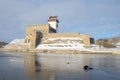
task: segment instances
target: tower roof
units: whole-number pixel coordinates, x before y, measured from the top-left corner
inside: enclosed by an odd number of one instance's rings
[[[55,21],[59,23],[59,19],[58,21],[57,16],[50,16],[48,20],[48,22]]]

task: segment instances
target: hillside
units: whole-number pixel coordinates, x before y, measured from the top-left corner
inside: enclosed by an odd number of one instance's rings
[[[120,37],[112,37],[114,38],[110,38],[100,39],[96,40],[96,44],[99,44],[97,45],[102,46],[108,48],[115,48],[119,46],[120,46],[119,44],[120,42]]]
[[[1,48],[7,44],[9,43],[2,41],[0,41],[0,48]]]

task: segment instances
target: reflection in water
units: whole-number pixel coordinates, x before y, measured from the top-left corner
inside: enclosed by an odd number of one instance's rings
[[[119,77],[120,71],[120,57],[119,55],[105,54],[65,54],[41,53],[36,53],[36,55],[29,55],[29,52],[28,55],[24,56],[16,56],[0,54],[0,80],[120,80],[120,75]],[[87,65],[94,68],[93,70],[88,71],[84,71],[82,67],[86,65]]]
[[[89,78],[91,78],[93,80],[99,79],[97,78],[100,77],[100,80],[105,80],[107,79],[112,80],[116,78],[120,79],[118,75],[112,75],[110,74],[114,73],[115,68],[116,68],[117,72],[120,73],[120,70],[117,69],[118,68],[120,69],[119,65],[118,64],[118,60],[120,60],[120,58],[114,55],[114,58],[112,55],[92,54],[52,54],[36,53],[36,55],[34,56],[29,56],[25,57],[25,63],[26,69],[25,69],[27,73],[27,77],[32,80],[40,79],[41,80],[77,80],[82,79],[80,80],[85,80]],[[94,70],[85,72],[82,67],[86,65],[88,65],[94,68]],[[28,77],[28,74],[32,74],[30,75]],[[112,70],[113,68],[114,70]],[[112,71],[109,71],[110,70]]]
[[[40,62],[36,60],[36,56],[32,55],[26,55],[24,58],[25,74],[26,80],[37,80],[35,79],[44,80],[57,80],[55,78],[55,74],[52,72],[51,72],[44,70],[40,69],[41,67],[41,62],[39,63]]]
[[[34,78],[35,70],[35,56],[33,55],[25,55],[24,58],[24,66],[25,72],[25,76],[27,79],[28,80],[32,80],[33,76]]]
[[[72,73],[70,72],[74,73],[72,72],[76,73],[79,73],[82,69],[84,65],[89,65],[89,58],[85,58],[81,56],[83,55],[79,55],[75,54],[77,55],[73,54],[46,54],[42,53],[44,54],[40,53],[42,54],[37,54],[36,59],[38,62],[40,66],[39,68],[42,70],[47,70],[52,71],[63,72]]]
[[[87,58],[83,58],[83,56],[81,55],[69,54],[71,55],[67,54],[49,54],[39,53],[37,54],[36,55],[36,56],[31,55],[30,57],[30,55],[26,55],[24,58],[25,74],[26,78],[29,79],[33,79],[37,78],[41,80],[56,80],[56,77],[57,73],[73,73],[71,74],[75,73],[79,73],[83,71],[83,66],[87,64],[88,66],[89,62],[88,63],[89,59]]]

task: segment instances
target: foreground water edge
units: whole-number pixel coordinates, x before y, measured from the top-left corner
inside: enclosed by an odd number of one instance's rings
[[[67,54],[53,53],[35,53],[31,55],[31,53],[22,53],[4,52],[0,52],[0,80],[34,80],[38,79],[43,80],[102,80],[100,79],[105,80],[107,79],[112,80],[119,80],[120,78],[119,76],[120,72],[120,57],[119,55],[109,54],[73,54],[65,53]],[[88,71],[84,71],[83,68],[84,65],[88,65],[94,68],[93,70]],[[22,55],[25,54],[27,55]]]

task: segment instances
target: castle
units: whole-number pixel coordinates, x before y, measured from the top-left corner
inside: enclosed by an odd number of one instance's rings
[[[90,35],[88,34],[72,33],[57,33],[59,20],[58,21],[57,16],[50,16],[48,20],[48,23],[47,24],[43,24],[27,25],[26,27],[26,31],[25,38],[23,39],[15,39],[9,43],[9,44],[5,46],[5,49],[9,50],[20,51],[25,51],[23,52],[29,51],[33,51],[37,52],[42,51],[53,51],[53,53],[55,49],[55,51],[59,51],[63,50],[68,51],[73,50],[73,51],[77,50],[78,51],[85,50],[85,49],[90,47]]]
[[[51,44],[56,42],[60,42],[60,39],[65,39],[63,40],[67,39],[71,38],[69,39],[74,39],[80,44],[84,44],[84,47],[90,47],[90,35],[88,34],[72,33],[57,33],[59,20],[58,21],[57,16],[50,16],[48,20],[48,23],[46,24],[39,24],[31,25],[27,25],[26,29],[25,42],[26,43],[30,44],[29,45],[30,50],[31,49],[35,49],[39,44]],[[47,41],[48,42],[44,42],[49,39],[56,39],[55,42]]]

